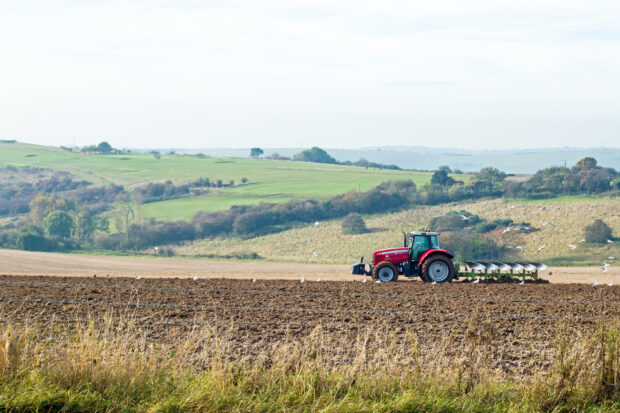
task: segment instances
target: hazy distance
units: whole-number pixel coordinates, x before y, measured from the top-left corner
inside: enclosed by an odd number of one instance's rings
[[[253,146],[352,148],[392,145],[493,149],[558,147],[620,147],[620,2],[611,1],[434,1],[370,1],[316,0],[214,1],[23,1],[4,4],[0,12],[0,55],[0,137],[49,145],[86,145],[106,140],[116,147],[240,148]]]

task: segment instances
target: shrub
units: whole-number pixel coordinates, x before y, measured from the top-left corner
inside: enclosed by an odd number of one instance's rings
[[[175,255],[175,254],[174,250],[170,247],[160,247],[162,248],[158,248],[157,251],[158,255],[162,257],[171,257]]]
[[[359,234],[367,232],[367,228],[365,223],[361,215],[356,213],[351,213],[344,218],[341,223],[342,229],[342,234]]]
[[[47,251],[54,250],[56,247],[55,243],[44,236],[42,228],[35,226],[27,226],[22,228],[17,236],[17,246],[21,249],[29,251]]]
[[[322,163],[335,164],[339,163],[324,150],[318,147],[314,147],[310,149],[305,150],[298,154],[294,155],[294,160],[298,161]]]
[[[447,233],[442,236],[441,244],[443,248],[449,249],[459,261],[476,260],[503,261],[513,258],[515,251],[504,246],[498,244],[493,240],[480,234],[470,233],[463,231]]]
[[[448,173],[446,170],[440,169],[442,170],[435,171],[432,176],[431,181],[432,185],[433,184],[444,186],[449,186],[453,185],[455,182],[454,178],[449,177]]]
[[[43,220],[42,224],[47,234],[63,238],[68,238],[74,228],[74,222],[71,216],[67,212],[60,210],[56,210],[49,213]]]
[[[600,219],[596,219],[593,223],[587,226],[584,231],[586,241],[592,243],[606,243],[608,239],[612,239],[612,229],[605,222]]]

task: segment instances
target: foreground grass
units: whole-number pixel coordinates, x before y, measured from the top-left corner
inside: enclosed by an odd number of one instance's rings
[[[554,402],[553,390],[543,386],[527,389],[522,385],[499,383],[481,383],[467,393],[453,385],[446,385],[404,376],[397,379],[372,375],[360,377],[311,370],[273,376],[267,372],[255,370],[239,372],[205,373],[191,375],[180,372],[131,378],[108,384],[108,380],[79,378],[83,382],[74,386],[58,385],[48,378],[39,376],[17,381],[0,389],[0,408],[9,411],[199,411],[346,411],[354,412],[369,411],[458,411],[505,412],[551,410],[560,411],[590,411],[611,412],[620,410],[620,403],[612,401],[593,402],[572,400]]]
[[[97,331],[92,325],[46,339],[32,330],[4,327],[0,360],[0,411],[165,411],[429,411],[476,411],[480,412],[573,411],[611,412],[620,410],[620,338],[617,328],[601,327],[597,332],[578,340],[568,334],[559,334],[556,345],[556,360],[551,369],[525,378],[508,377],[486,369],[484,343],[478,339],[466,344],[461,357],[447,360],[438,355],[428,360],[421,360],[415,339],[411,336],[407,359],[384,359],[384,363],[331,364],[316,353],[317,342],[312,338],[271,350],[268,362],[242,362],[226,361],[226,346],[217,335],[212,344],[198,351],[189,341],[173,347],[151,343],[146,339],[128,335],[128,326],[113,332]],[[385,348],[393,348],[386,337]]]

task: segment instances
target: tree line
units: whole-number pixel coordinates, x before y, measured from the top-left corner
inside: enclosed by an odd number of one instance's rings
[[[226,211],[197,213],[190,222],[181,221],[169,223],[141,219],[128,202],[131,198],[136,204],[186,195],[191,188],[206,188],[223,185],[222,181],[200,178],[187,184],[177,185],[169,181],[164,183],[151,183],[137,188],[129,195],[122,186],[111,185],[95,187],[73,180],[69,174],[37,180],[28,178],[33,182],[27,192],[29,219],[5,225],[0,232],[0,246],[26,249],[57,250],[75,249],[138,250],[154,246],[210,237],[225,236],[253,237],[280,231],[319,220],[339,219],[352,214],[372,214],[403,210],[419,205],[433,205],[470,199],[519,196],[528,197],[554,196],[564,194],[618,194],[620,189],[618,173],[614,169],[598,167],[595,160],[585,158],[571,168],[546,168],[523,182],[510,180],[506,174],[494,168],[485,168],[466,182],[456,180],[449,175],[453,172],[444,166],[433,174],[430,182],[419,187],[410,180],[385,182],[366,192],[353,191],[335,196],[326,201],[296,200],[278,204],[270,203],[232,207]],[[510,222],[488,222],[472,215],[465,224],[453,215],[438,218],[435,224],[467,227],[480,234]],[[37,169],[29,170],[6,167],[2,173],[15,173],[26,170],[35,175],[45,172]],[[353,225],[359,226],[359,220],[354,217],[349,219]],[[37,188],[44,190],[47,194],[33,195]],[[116,232],[110,233],[110,218]],[[54,191],[72,188],[67,193]],[[7,183],[0,190],[7,190]],[[114,212],[102,213],[114,208]],[[354,232],[352,225],[347,231]]]

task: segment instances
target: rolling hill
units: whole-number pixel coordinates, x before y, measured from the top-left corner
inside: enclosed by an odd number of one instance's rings
[[[286,161],[164,154],[158,159],[151,154],[135,153],[112,155],[90,155],[67,151],[60,148],[17,143],[0,143],[0,166],[33,166],[68,171],[80,178],[99,184],[113,183],[122,185],[129,190],[138,185],[169,180],[179,184],[204,177],[225,182],[234,181],[237,185],[228,188],[212,189],[207,195],[143,204],[139,207],[141,216],[170,221],[190,218],[198,211],[212,211],[225,210],[234,205],[256,204],[262,202],[283,202],[293,199],[309,199],[324,200],[338,194],[354,190],[367,191],[384,181],[410,179],[418,185],[430,182],[431,173],[424,172],[366,169],[358,167]],[[467,176],[455,175],[456,179],[467,180]],[[248,179],[247,184],[239,185],[243,177]]]
[[[283,232],[245,240],[239,238],[202,240],[176,247],[177,254],[190,256],[203,254],[228,255],[256,253],[267,260],[340,264],[357,262],[362,255],[368,258],[371,251],[379,249],[400,246],[402,241],[401,231],[415,230],[426,227],[432,218],[456,210],[466,210],[489,220],[509,218],[517,222],[529,222],[537,230],[529,234],[517,234],[513,231],[501,236],[501,230],[493,234],[502,244],[512,247],[522,245],[525,249],[524,253],[517,253],[517,259],[527,260],[557,265],[599,265],[611,255],[620,260],[620,241],[599,247],[578,242],[583,238],[583,228],[597,218],[602,218],[613,228],[615,236],[620,235],[620,199],[602,199],[583,197],[564,197],[543,201],[487,200],[418,208],[396,213],[368,216],[366,222],[370,232],[358,235],[342,235],[340,220],[322,222],[317,226],[308,226]],[[568,244],[579,245],[574,251]],[[540,225],[544,221],[554,225]]]

